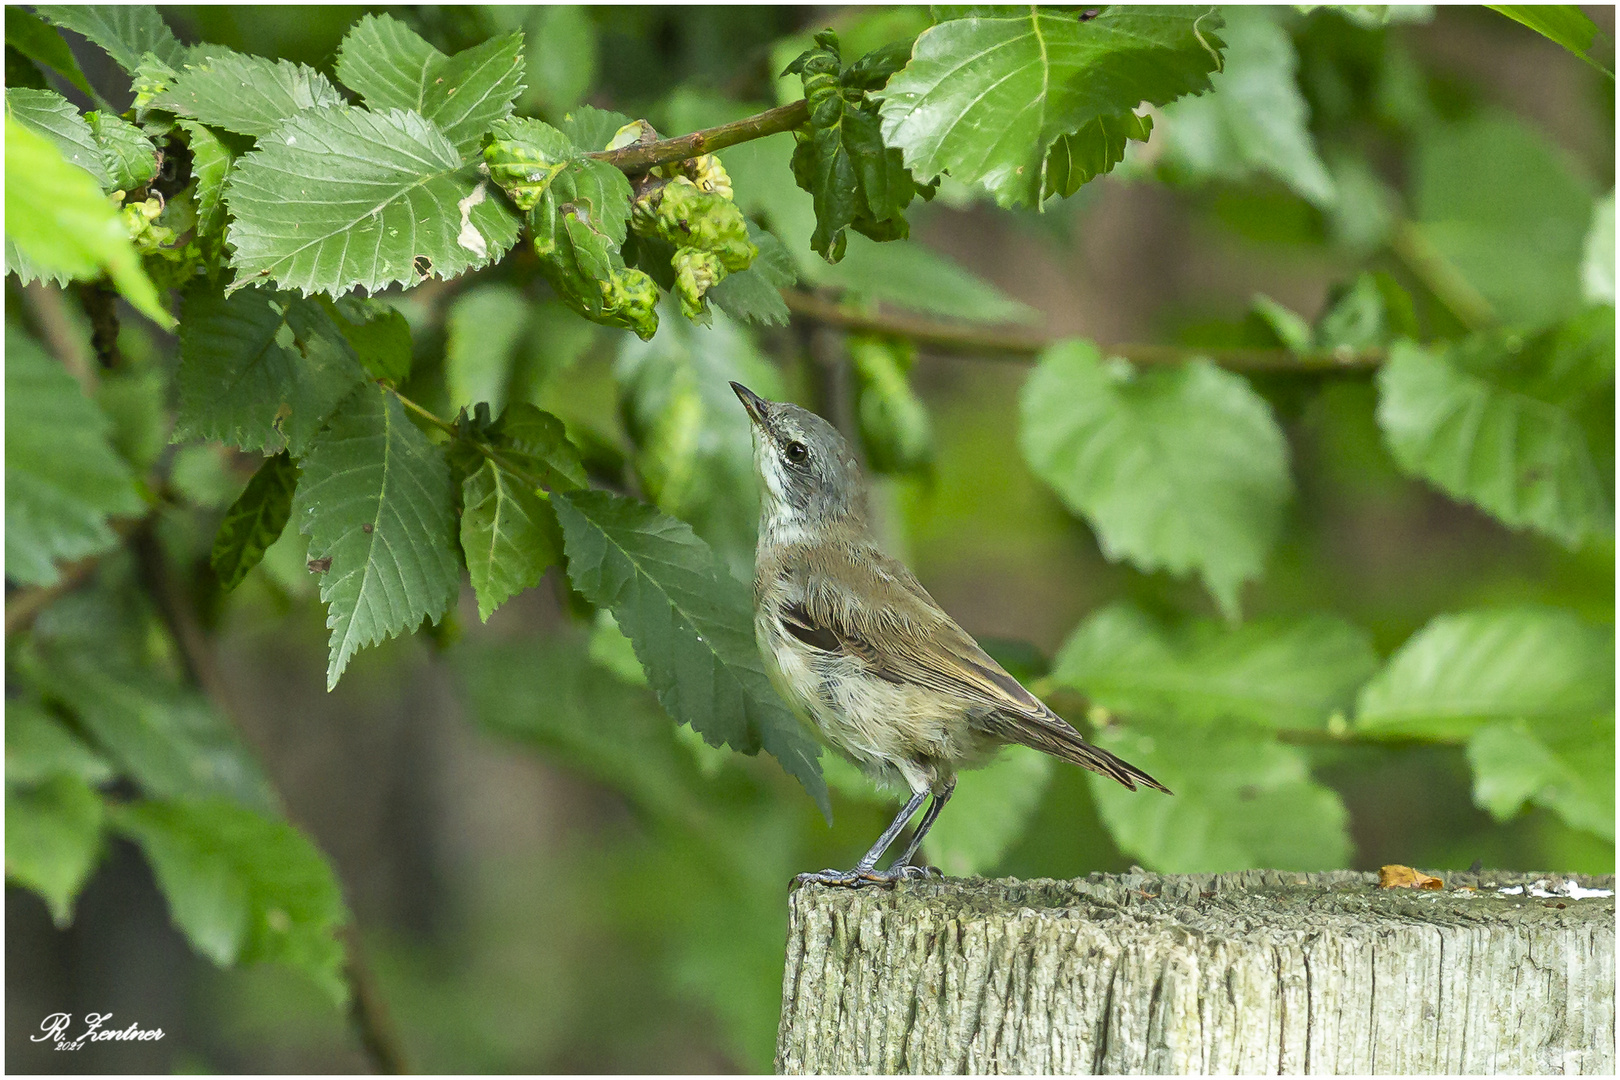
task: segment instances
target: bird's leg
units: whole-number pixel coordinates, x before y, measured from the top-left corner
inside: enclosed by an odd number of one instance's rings
[[[925,874],[927,868],[910,867],[911,860],[918,850],[924,838],[953,794],[956,783],[954,775],[941,792],[937,794],[925,813],[906,848],[890,867],[889,873],[899,877],[912,876],[909,871],[920,870]]]
[[[890,879],[876,873],[874,869],[878,861],[898,836],[912,816],[920,807],[929,794],[926,789],[913,794],[888,827],[871,848],[851,870],[843,871],[829,869],[813,873],[804,873],[796,876],[795,882],[801,884],[808,882],[855,887],[865,883],[881,883]]]

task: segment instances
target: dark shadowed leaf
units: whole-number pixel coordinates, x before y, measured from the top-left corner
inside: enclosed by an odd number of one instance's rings
[[[570,580],[592,603],[610,608],[634,647],[660,702],[677,721],[688,724],[714,746],[724,744],[747,754],[765,749],[805,786],[825,814],[830,817],[829,799],[816,762],[819,750],[771,688],[753,635],[751,605],[747,588],[734,578],[687,526],[652,507],[611,493],[594,491],[552,495],[565,538]]]
[[[298,467],[284,451],[267,459],[256,472],[245,489],[227,511],[214,540],[210,563],[223,589],[230,591],[262,560],[265,550],[279,538],[291,514],[292,501],[298,478]]]
[[[325,566],[321,574],[321,599],[328,604],[327,625],[331,632],[327,687],[333,687],[357,650],[414,629],[426,618],[436,623],[454,601],[460,582],[451,474],[443,454],[407,419],[396,397],[385,390],[364,386],[341,407],[301,461],[302,476],[293,508],[301,531],[310,537],[308,558]]]

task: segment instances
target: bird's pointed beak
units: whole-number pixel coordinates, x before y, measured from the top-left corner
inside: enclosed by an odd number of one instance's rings
[[[769,403],[738,382],[732,381],[730,385],[755,423],[764,426],[766,422],[767,411]]]

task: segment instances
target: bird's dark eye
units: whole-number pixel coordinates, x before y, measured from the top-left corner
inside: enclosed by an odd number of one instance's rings
[[[796,464],[804,462],[808,456],[808,451],[805,445],[800,442],[795,441],[788,444],[785,450],[785,455],[789,461]]]

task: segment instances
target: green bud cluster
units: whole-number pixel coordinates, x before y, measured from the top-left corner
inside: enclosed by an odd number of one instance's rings
[[[707,314],[706,292],[729,274],[749,268],[759,251],[749,238],[746,220],[729,195],[729,178],[716,160],[697,169],[715,190],[705,190],[684,174],[640,197],[632,209],[632,228],[640,235],[663,240],[675,247],[671,263],[684,315],[698,321]]]

